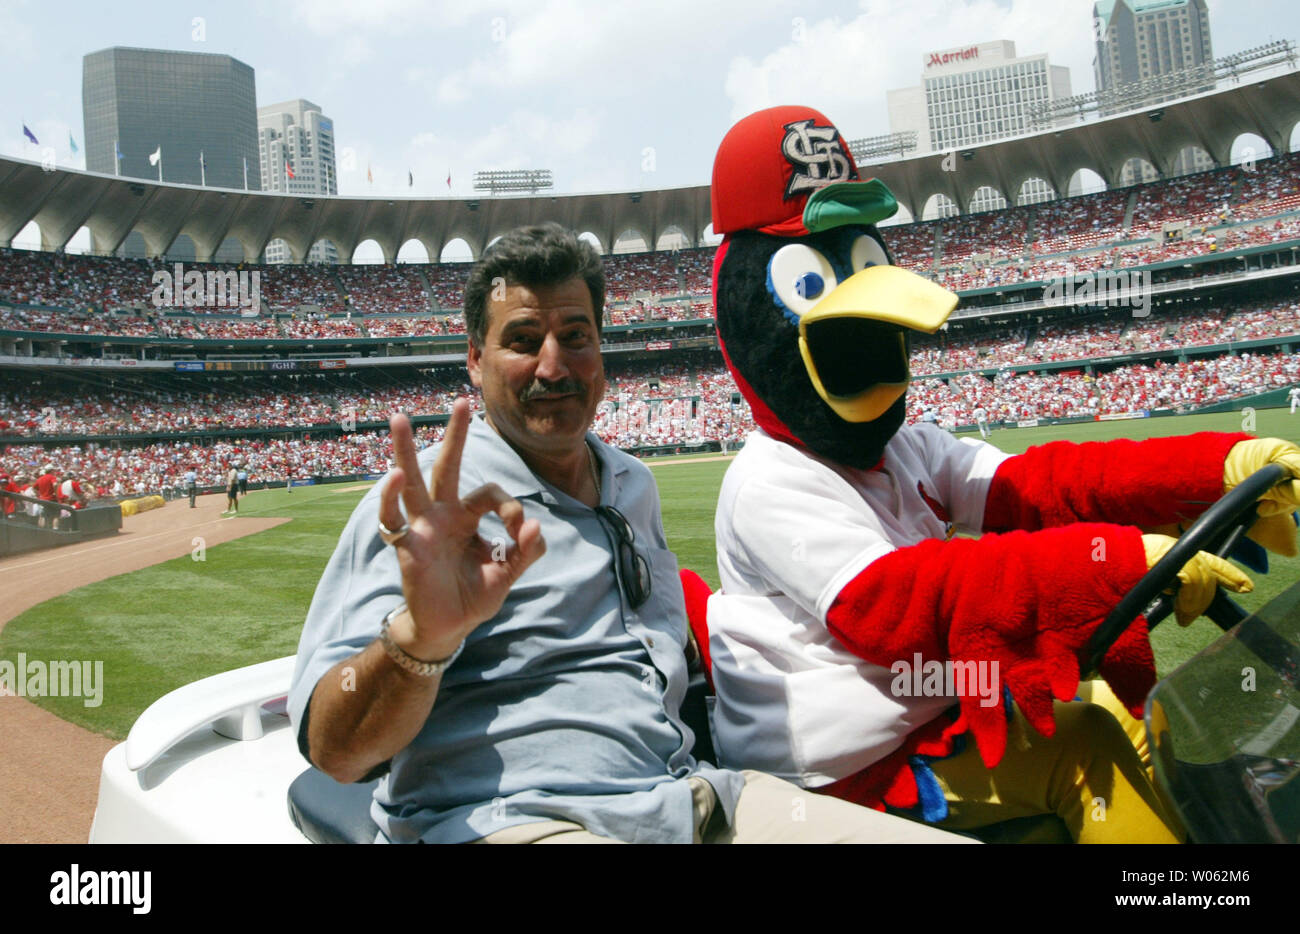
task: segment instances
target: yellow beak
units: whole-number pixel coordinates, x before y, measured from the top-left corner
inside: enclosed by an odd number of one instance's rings
[[[876,382],[861,392],[848,396],[834,395],[826,389],[809,346],[807,332],[809,327],[831,319],[857,318],[883,322],[928,333],[937,332],[959,302],[955,294],[912,272],[889,264],[865,268],[842,283],[825,298],[801,317],[799,328],[799,348],[805,367],[818,394],[844,420],[852,422],[871,421],[881,416],[905,393],[909,377],[903,333],[898,333],[899,351],[903,358],[904,376],[902,382]]]

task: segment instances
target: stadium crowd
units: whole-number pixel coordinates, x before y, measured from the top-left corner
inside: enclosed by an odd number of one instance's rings
[[[956,340],[941,334],[915,341],[911,352],[911,373],[919,375],[1047,362],[1080,361],[1128,353],[1181,349],[1300,334],[1300,303],[1284,300],[1269,302],[1249,302],[1175,313],[1154,313],[1146,318],[1133,318],[1123,309],[1120,315],[1063,323],[1051,323],[998,338]]]
[[[137,383],[99,390],[18,378],[0,379],[0,435],[14,441],[0,449],[3,482],[47,494],[71,477],[90,495],[121,496],[179,487],[187,470],[196,470],[201,485],[218,485],[231,465],[246,465],[254,483],[325,474],[366,474],[386,471],[391,453],[384,431],[337,431],[340,425],[382,422],[396,409],[419,415],[445,414],[457,395],[476,396],[462,370],[453,370],[366,386],[341,378],[204,382],[204,392],[185,391],[182,383]],[[1300,334],[1300,304],[1253,299],[1133,319],[1124,312],[1094,318],[1030,324],[961,339],[942,334],[914,342],[907,418],[953,427],[970,424],[981,407],[991,422],[1116,415],[1159,408],[1184,409],[1300,383],[1300,355],[1270,351],[1121,366],[1092,378],[1081,369],[1087,361],[1129,352],[1165,351]],[[894,260],[959,291],[1141,266],[1246,247],[1300,240],[1300,153],[1177,179],[995,212],[883,228]],[[152,274],[172,266],[158,261],[95,258],[2,248],[0,252],[0,330],[80,335],[231,340],[393,338],[463,333],[462,290],[470,264],[328,266],[216,265],[204,269],[260,273],[261,315],[243,318],[227,308],[154,308]],[[596,431],[609,442],[627,448],[690,446],[705,442],[737,443],[754,428],[750,413],[715,354],[609,365],[609,391],[597,414]],[[670,323],[711,318],[712,248],[605,256],[609,325]],[[944,382],[932,374],[1075,361],[1080,367],[986,377],[969,371]],[[248,431],[242,438],[168,439],[142,444],[131,435]],[[81,434],[96,440],[46,446],[37,438]],[[436,440],[441,429],[423,425],[420,443]],[[264,429],[294,429],[292,436],[268,436]]]
[[[400,313],[410,315],[426,314],[432,311],[428,291],[418,267],[405,265],[340,265],[335,268],[344,289],[347,306],[354,314],[365,315]]]
[[[1094,378],[1078,370],[1057,370],[1042,374],[1001,372],[991,380],[970,372],[946,382],[931,378],[914,382],[907,397],[908,421],[934,421],[947,428],[975,423],[975,408],[985,408],[990,422],[1128,414],[1158,409],[1182,411],[1247,395],[1283,388],[1300,382],[1300,355],[1283,353],[1212,357],[1182,362],[1126,365]]]
[[[0,436],[27,436],[75,434],[120,435],[258,428],[312,428],[350,419],[361,422],[385,420],[390,411],[436,414],[446,412],[457,394],[474,394],[462,370],[440,370],[433,376],[376,388],[358,388],[347,379],[310,381],[286,376],[276,383],[251,378],[242,383],[203,383],[205,392],[147,390],[140,386],[93,392],[54,388],[29,381],[0,382]],[[1146,319],[1118,316],[1048,324],[1015,332],[955,341],[942,334],[917,340],[912,347],[911,368],[914,376],[1050,362],[1081,361],[1133,352],[1170,350],[1300,334],[1300,302],[1276,301],[1154,315]],[[663,371],[659,382],[685,395],[681,372]],[[626,379],[626,364],[611,365],[611,381]],[[626,429],[626,411],[619,432],[644,439],[637,428]],[[709,410],[704,418],[725,420],[728,413]],[[672,307],[700,311],[710,306],[699,303]]]
[[[908,421],[934,421],[947,428],[973,424],[977,407],[987,410],[989,422],[1112,415],[1161,408],[1182,410],[1300,383],[1300,353],[1247,353],[1182,361],[1126,365],[1092,378],[1076,368],[1042,373],[1000,373],[992,379],[970,372],[946,382],[932,378],[916,380],[908,393]],[[48,448],[34,444],[12,444],[3,449],[0,466],[9,476],[28,475],[43,463],[87,480],[94,489],[116,490],[119,480],[127,494],[170,487],[190,468],[199,471],[202,484],[217,483],[231,463],[247,464],[254,482],[281,480],[286,475],[377,473],[385,470],[390,451],[384,431],[346,431],[315,440],[259,437],[200,445],[187,439],[118,448],[94,441]],[[607,394],[596,416],[595,431],[607,442],[626,448],[697,445],[706,442],[738,443],[753,429],[753,420],[726,368],[718,364],[687,366],[645,361],[610,375]],[[436,386],[423,379],[406,386],[348,393],[331,386],[328,401],[297,389],[293,394],[245,396],[244,407],[201,400],[162,400],[146,409],[152,419],[148,430],[287,426],[316,427],[383,422],[393,410],[419,415],[446,413],[455,397],[475,394],[467,384]],[[123,428],[111,413],[116,406],[139,414],[140,404],[109,394],[101,399],[73,398],[49,407],[35,426],[40,433],[116,433]],[[228,421],[214,422],[202,413],[213,410],[232,413]],[[29,425],[0,423],[5,435]],[[2,400],[7,414],[11,404],[7,394]]]

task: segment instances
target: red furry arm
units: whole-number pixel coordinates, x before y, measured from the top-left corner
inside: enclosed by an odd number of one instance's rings
[[[1052,699],[1073,699],[1080,675],[1078,653],[1102,619],[1148,569],[1138,529],[1104,524],[1077,524],[1067,528],[984,536],[978,540],[926,541],[890,553],[872,562],[839,593],[826,616],[830,632],[856,655],[885,668],[902,659],[910,666],[917,651],[923,660],[997,662],[997,675],[1032,725],[1046,736],[1054,731]],[[1122,665],[1115,692],[1126,702],[1140,701],[1155,678],[1144,620],[1139,619],[1113,648],[1106,661]],[[1006,719],[1001,704],[985,708],[974,694],[960,699],[962,710],[988,767],[1000,761],[1006,743]]]
[[[1036,447],[1003,462],[993,477],[986,502],[983,527],[985,531],[1035,530],[1067,525],[1076,522],[1119,522],[1148,528],[1195,517],[1223,495],[1223,464],[1230,448],[1251,435],[1203,432],[1185,436],[1134,441],[1125,439],[1077,444],[1061,440]]]

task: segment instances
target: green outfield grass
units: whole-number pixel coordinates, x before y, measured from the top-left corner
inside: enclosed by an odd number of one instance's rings
[[[186,557],[83,587],[31,609],[9,623],[0,635],[0,658],[14,660],[21,651],[30,659],[103,660],[105,685],[102,706],[87,709],[80,698],[44,698],[36,701],[59,716],[109,737],[123,738],[140,712],[162,694],[206,675],[293,653],[317,581],[345,522],[362,493],[346,484],[252,493],[241,505],[240,516],[284,516],[293,520],[279,527],[206,550],[203,562]],[[718,586],[713,528],[715,503],[728,461],[650,462],[661,493],[666,532],[681,564],[700,573],[714,587]],[[1122,421],[994,432],[992,442],[1012,454],[1059,437],[1078,441],[1179,434],[1202,430],[1243,430],[1240,412],[1214,415]],[[1152,637],[1162,675],[1205,646],[1218,634],[1215,625],[1202,619],[1187,629],[1165,624]],[[1300,578],[1300,561],[1273,559],[1273,574],[1256,578],[1256,591],[1240,601],[1250,609],[1260,605]],[[1253,434],[1300,438],[1300,420],[1276,409],[1257,412]]]

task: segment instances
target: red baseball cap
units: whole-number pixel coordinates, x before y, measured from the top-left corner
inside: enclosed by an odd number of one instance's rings
[[[862,180],[850,149],[834,125],[817,110],[801,106],[781,106],[760,111],[743,118],[726,133],[715,158],[711,191],[713,233],[727,234],[742,230],[755,230],[776,236],[797,237],[847,224],[872,224],[895,214],[898,204],[889,189],[877,179]]]

